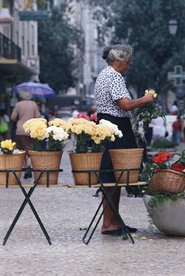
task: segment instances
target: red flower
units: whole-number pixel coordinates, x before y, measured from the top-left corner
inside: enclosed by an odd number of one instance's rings
[[[167,161],[170,157],[171,156],[169,152],[162,152],[160,153],[154,157],[153,157],[152,161],[155,163],[160,164],[162,164]]]
[[[97,122],[98,119],[96,114],[94,113],[95,114],[91,114],[90,119],[91,120],[95,122]]]
[[[176,164],[172,164],[170,168],[171,169],[176,171],[183,172],[184,169],[185,171],[185,164],[179,163],[174,163]]]
[[[89,121],[91,119],[89,117],[83,114],[78,114],[77,117],[78,119],[81,118],[85,119]]]

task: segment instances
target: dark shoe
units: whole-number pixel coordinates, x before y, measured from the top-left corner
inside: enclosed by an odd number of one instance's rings
[[[134,233],[137,232],[137,228],[133,228],[128,226],[126,226],[128,230],[130,233]]]
[[[32,178],[32,172],[28,170],[31,170],[31,167],[29,166],[27,166],[28,171],[27,172],[27,178]]]
[[[114,230],[110,230],[102,231],[101,233],[104,235],[119,236],[121,236],[123,231],[122,230],[121,228]]]
[[[27,179],[28,178],[28,174],[27,171],[24,175],[24,179]]]

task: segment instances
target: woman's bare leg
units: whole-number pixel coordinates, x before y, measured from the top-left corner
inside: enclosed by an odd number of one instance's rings
[[[119,228],[119,223],[118,218],[116,214],[111,208],[107,202],[106,198],[105,200],[104,198],[103,207],[105,207],[105,208],[103,216],[103,220],[102,231],[111,230],[115,230]],[[114,191],[114,195],[112,197],[112,201],[117,211],[119,212],[120,193],[120,187],[119,187]],[[106,188],[106,193],[112,193],[113,189],[114,188]],[[106,204],[106,208],[105,206]]]

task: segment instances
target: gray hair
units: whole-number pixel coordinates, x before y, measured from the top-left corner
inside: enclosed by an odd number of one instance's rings
[[[125,61],[128,57],[128,56],[132,55],[132,49],[129,45],[125,44],[119,45],[120,44],[110,47],[106,47],[103,52],[102,58],[106,60],[107,64],[112,64],[112,62],[116,59],[123,61]]]

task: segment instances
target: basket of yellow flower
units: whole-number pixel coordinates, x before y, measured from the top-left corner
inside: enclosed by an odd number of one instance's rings
[[[11,140],[5,140],[0,143],[0,170],[4,170],[6,172],[0,172],[0,185],[4,185],[8,184],[9,185],[13,185],[17,184],[17,181],[15,177],[12,172],[10,172],[7,174],[6,170],[21,170],[24,164],[25,158],[25,151],[22,151],[15,149],[16,143]],[[17,172],[16,174],[19,179],[21,175],[21,172]],[[5,182],[8,181],[8,183]],[[8,179],[7,177],[8,175]]]
[[[65,130],[65,122],[60,119],[55,119],[49,122],[49,125],[46,120],[41,118],[35,118],[25,122],[24,126],[25,132],[29,134],[33,139],[33,150],[30,150],[29,153],[33,169],[38,170],[58,170],[60,167],[63,146],[65,142],[68,138],[68,134]],[[49,185],[57,184],[58,180],[58,172],[49,172]],[[47,184],[47,173],[43,173],[43,174],[37,184]],[[38,180],[39,173],[35,171],[34,176],[35,180]]]
[[[92,122],[87,116],[83,118],[73,118],[69,119],[66,126],[66,130],[75,137],[75,153],[70,153],[70,158],[72,169],[73,174],[76,185],[92,185],[97,184],[98,180],[98,174],[91,173],[89,172],[93,170],[99,170],[100,168],[104,147],[103,146],[103,141],[107,139],[113,141],[116,135],[122,135],[121,131],[117,130],[117,134],[115,131],[115,125],[111,124],[108,127],[103,120],[98,123]],[[82,172],[85,170],[90,171],[88,172]]]

